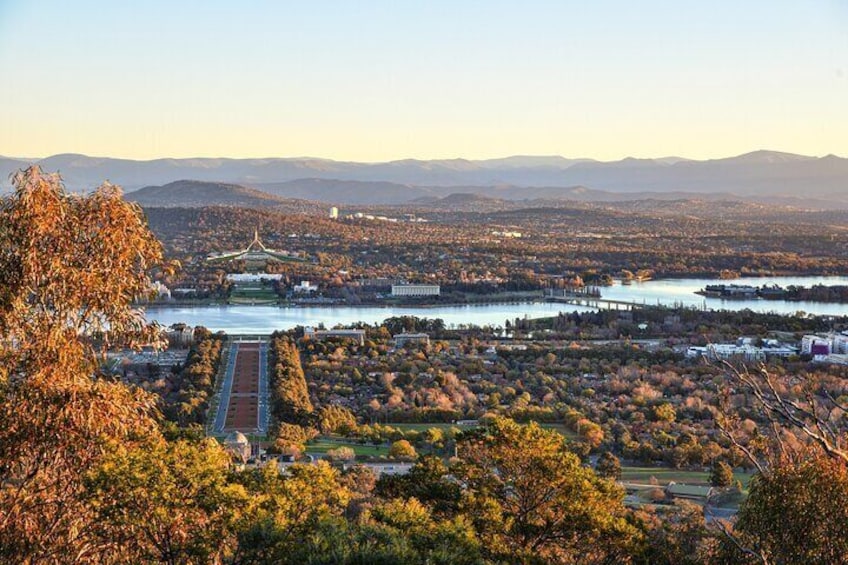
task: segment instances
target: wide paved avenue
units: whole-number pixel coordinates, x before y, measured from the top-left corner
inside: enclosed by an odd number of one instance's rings
[[[231,431],[263,434],[267,432],[268,414],[267,342],[259,340],[252,341],[236,341],[231,344],[224,378],[221,388],[221,396],[216,415],[214,430],[217,435]]]

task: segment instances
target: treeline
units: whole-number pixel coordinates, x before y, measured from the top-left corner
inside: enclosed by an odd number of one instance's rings
[[[772,330],[794,333],[813,333],[848,327],[848,317],[822,317],[787,316],[773,313],[760,313],[748,309],[736,310],[703,310],[693,307],[646,306],[632,311],[601,310],[596,312],[564,312],[553,317],[530,319],[517,319],[507,323],[507,327],[522,332],[549,330],[548,339],[616,339],[624,337],[639,338],[664,338],[683,339],[698,344],[731,340],[741,336],[753,336],[766,337]]]
[[[443,320],[439,318],[432,319],[413,316],[396,316],[385,319],[381,325],[387,329],[390,335],[394,335],[400,333],[418,333],[439,334],[445,330],[445,324]]]
[[[789,285],[785,288],[766,288],[760,289],[760,296],[765,299],[830,303],[848,303],[848,286],[842,285],[814,285],[811,287]]]
[[[305,442],[318,433],[314,428],[317,422],[315,410],[310,399],[297,345],[289,335],[275,333],[272,337],[269,359],[271,369],[270,374],[270,406],[274,424],[271,434],[276,436],[275,446],[279,451],[295,453],[301,451]]]
[[[204,424],[208,410],[208,401],[213,392],[215,384],[215,377],[219,369],[225,333],[219,332],[214,334],[204,327],[195,328],[193,343],[184,366],[171,375],[171,393],[161,396],[161,410],[166,418],[181,427],[186,427],[192,424]]]

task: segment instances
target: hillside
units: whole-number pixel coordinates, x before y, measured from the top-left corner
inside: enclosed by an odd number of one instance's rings
[[[227,206],[247,208],[267,208],[290,212],[323,212],[325,207],[315,203],[283,198],[258,190],[234,184],[188,180],[181,180],[160,186],[149,186],[127,194],[126,199],[136,202],[144,207],[171,208],[177,207],[188,208],[214,206]]]

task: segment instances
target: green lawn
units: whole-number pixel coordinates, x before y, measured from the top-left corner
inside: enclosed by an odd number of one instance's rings
[[[383,455],[384,456],[388,455],[388,447],[384,446],[375,446],[371,443],[361,444],[357,442],[347,442],[333,441],[324,437],[319,437],[307,443],[306,447],[306,451],[310,453],[325,453],[331,449],[336,449],[340,447],[348,447],[354,450],[356,455],[377,456]]]
[[[575,432],[567,428],[566,428],[564,424],[554,423],[539,423],[540,427],[551,430],[557,431],[561,435],[569,439],[575,439],[579,436]]]
[[[656,478],[659,484],[664,486],[670,482],[695,485],[705,485],[709,484],[709,472],[678,470],[669,468],[657,467],[638,467],[622,466],[622,481],[640,483],[648,483],[652,477]],[[734,475],[735,479],[740,480],[746,489],[751,476],[749,473],[742,473],[736,472]]]
[[[254,301],[259,302],[276,301],[280,298],[270,285],[265,285],[258,287],[245,286],[243,287],[236,285],[231,291],[229,299],[233,302],[250,302]]]

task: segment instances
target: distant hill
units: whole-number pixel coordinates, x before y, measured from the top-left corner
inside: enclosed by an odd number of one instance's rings
[[[8,183],[10,175],[17,171],[26,167],[30,164],[28,161],[24,159],[11,158],[0,156],[0,177],[0,187],[9,187]]]
[[[428,197],[417,199],[409,204],[417,207],[448,211],[462,211],[485,212],[500,210],[513,209],[520,205],[518,202],[505,200],[483,195],[484,194],[463,192],[461,193],[453,193],[443,197]]]
[[[309,178],[279,183],[263,183],[252,185],[266,192],[282,197],[314,200],[336,204],[379,205],[388,205],[403,204],[415,199],[433,195],[433,191],[428,188],[396,183],[375,181],[359,181],[313,178]]]
[[[258,190],[234,184],[187,180],[181,180],[160,186],[150,186],[125,194],[126,199],[135,202],[145,207],[170,208],[178,207],[189,208],[212,206],[229,206],[247,208],[271,208],[277,210],[295,212],[319,211],[323,213],[325,207],[315,203],[283,198]]]
[[[514,200],[563,197],[556,189],[580,186],[615,193],[694,193],[708,195],[719,193],[741,197],[822,199],[830,205],[848,207],[848,159],[830,155],[821,158],[771,151],[757,151],[733,157],[699,161],[673,157],[650,159],[630,158],[609,162],[551,156],[519,156],[485,160],[448,159],[436,160],[407,159],[382,163],[359,163],[310,158],[224,159],[163,159],[140,161],[62,154],[35,161],[48,171],[60,171],[70,190],[89,190],[106,179],[131,190],[152,185],[159,186],[181,179],[234,184],[259,188],[279,196],[314,199],[345,204],[396,204],[429,196],[442,197],[454,192],[481,192],[493,197]],[[0,160],[0,182],[8,190],[7,174],[27,164],[28,160],[5,158]],[[470,190],[466,187],[495,187],[494,191]]]

